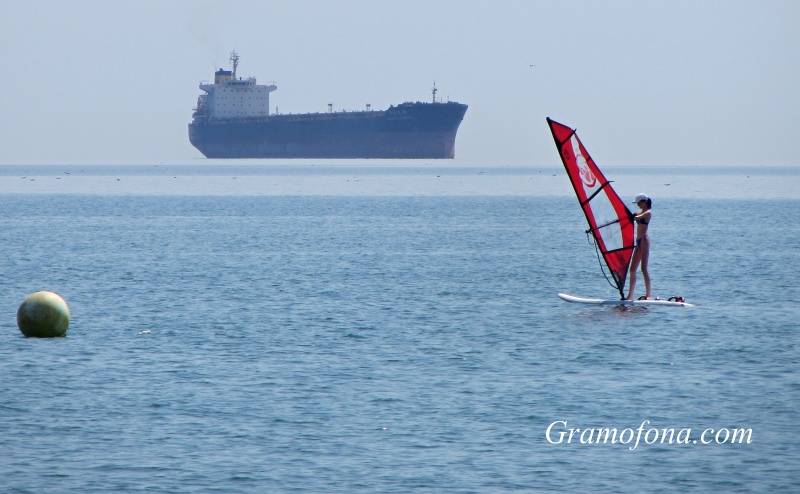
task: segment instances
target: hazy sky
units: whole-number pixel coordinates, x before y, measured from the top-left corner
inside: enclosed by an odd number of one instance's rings
[[[238,74],[278,84],[269,104],[283,113],[325,111],[329,102],[337,109],[383,108],[406,101],[428,100],[435,79],[441,97],[470,105],[456,140],[456,161],[503,164],[560,165],[544,117],[576,127],[595,160],[602,165],[800,165],[796,152],[788,153],[800,134],[800,2],[792,0],[716,1],[541,1],[347,0],[333,1],[203,0],[69,1],[4,0],[0,28],[1,79],[0,163],[200,163],[202,155],[189,144],[186,130],[199,93],[198,82],[213,79],[214,68],[228,68],[228,53],[235,48],[241,57]]]

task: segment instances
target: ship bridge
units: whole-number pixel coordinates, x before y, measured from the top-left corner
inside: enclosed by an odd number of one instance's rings
[[[233,70],[229,71],[221,68],[215,72],[214,84],[200,84],[199,88],[207,93],[198,98],[197,112],[198,116],[204,116],[214,119],[236,119],[241,118],[264,117],[269,116],[269,94],[278,88],[273,84],[265,85],[258,85],[255,77],[249,77],[245,79],[236,77],[236,71],[238,63],[238,56],[234,50],[230,58]]]

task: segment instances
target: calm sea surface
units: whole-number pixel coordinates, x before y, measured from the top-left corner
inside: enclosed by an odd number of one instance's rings
[[[604,169],[624,197],[644,191],[654,197],[651,268],[656,296],[684,295],[696,308],[621,309],[567,304],[556,297],[557,292],[613,297],[584,233],[585,222],[563,171],[557,169],[357,163],[325,165],[0,166],[0,492],[491,492],[800,492],[800,354],[798,328],[800,317],[800,169]],[[73,319],[66,339],[24,338],[16,327],[16,311],[24,297],[38,290],[56,291],[68,301]],[[586,429],[617,429],[616,441],[600,441]],[[749,441],[729,440],[735,432],[749,431]],[[665,428],[675,430],[673,444],[663,440]]]

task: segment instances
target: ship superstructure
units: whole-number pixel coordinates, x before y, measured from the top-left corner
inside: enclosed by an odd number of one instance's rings
[[[207,93],[198,97],[197,106],[195,116],[204,116],[210,119],[229,119],[263,117],[269,116],[269,94],[278,88],[274,85],[257,85],[255,76],[244,79],[237,79],[236,73],[239,59],[238,54],[234,51],[231,56],[232,71],[220,69],[216,71],[213,84],[200,84],[199,88]]]

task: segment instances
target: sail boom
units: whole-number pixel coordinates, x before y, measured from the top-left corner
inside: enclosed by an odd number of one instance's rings
[[[597,226],[597,227],[586,230],[587,233],[590,232],[598,230],[602,228],[610,226],[616,224],[620,222],[620,219],[617,219],[603,225]]]

